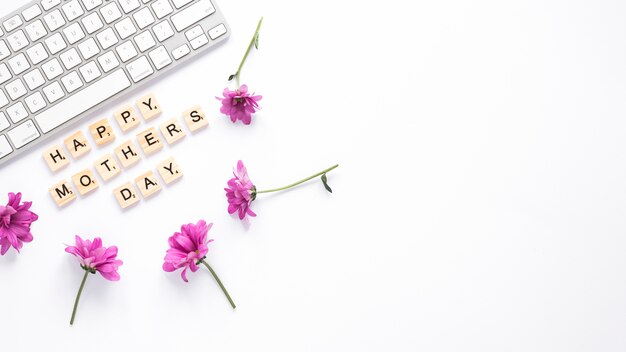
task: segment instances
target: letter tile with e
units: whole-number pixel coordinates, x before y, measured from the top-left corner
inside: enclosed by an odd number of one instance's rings
[[[163,147],[163,143],[162,143],[157,131],[154,127],[148,129],[138,134],[137,133],[137,138],[140,145],[146,155],[151,154],[159,150]]]

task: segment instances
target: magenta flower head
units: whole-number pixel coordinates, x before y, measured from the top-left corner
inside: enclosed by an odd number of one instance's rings
[[[38,215],[29,210],[31,206],[32,202],[25,202],[20,205],[22,196],[20,192],[16,193],[8,193],[9,200],[6,206],[0,206],[0,255],[4,255],[9,249],[12,246],[18,253],[22,247],[24,242],[28,243],[32,241],[33,237],[30,231],[31,224],[38,219]]]
[[[75,236],[75,246],[67,246],[65,251],[79,258],[81,268],[86,271],[76,298],[70,324],[73,324],[79,300],[86,280],[89,273],[94,274],[98,272],[106,279],[110,281],[120,281],[120,276],[117,271],[119,267],[124,263],[120,260],[116,259],[118,252],[117,246],[104,247],[100,238],[96,237],[93,241],[89,240],[84,240],[79,236]]]
[[[228,210],[229,214],[238,213],[239,219],[243,220],[247,214],[253,217],[257,215],[250,209],[251,202],[254,201],[256,194],[256,188],[250,180],[246,169],[242,161],[238,160],[237,167],[233,171],[234,178],[231,178],[227,183],[228,188],[224,188],[229,205]]]
[[[223,94],[224,98],[215,97],[222,102],[222,106],[220,112],[230,117],[230,118],[233,123],[238,120],[242,121],[245,125],[249,125],[252,120],[252,114],[256,112],[259,108],[258,101],[263,98],[259,95],[249,94],[247,85],[243,84],[238,89],[233,91],[228,88],[224,89]]]
[[[208,252],[208,243],[214,241],[206,237],[213,224],[207,224],[203,219],[194,224],[188,224],[181,226],[181,232],[176,232],[170,237],[168,241],[170,248],[166,251],[166,255],[164,259],[163,270],[167,272],[172,272],[182,268],[181,276],[184,281],[188,282],[186,272],[188,268],[193,272],[198,271],[198,264],[203,260]]]
[[[208,238],[208,232],[212,227],[213,223],[207,224],[203,219],[194,224],[191,223],[181,226],[181,232],[175,232],[168,240],[170,248],[167,250],[162,267],[165,272],[172,272],[184,267],[181,276],[185,282],[188,282],[186,272],[189,268],[193,272],[198,271],[198,265],[202,263],[211,273],[223,291],[230,303],[233,309],[236,307],[233,301],[216,273],[206,261],[206,256],[208,252],[208,244],[214,240]]]

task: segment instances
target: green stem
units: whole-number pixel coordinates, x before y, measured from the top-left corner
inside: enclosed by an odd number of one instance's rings
[[[85,274],[83,278],[78,292],[76,297],[72,314],[70,322],[70,325],[72,325],[74,321],[76,312],[77,311],[77,307],[82,293],[89,271],[85,270]]]
[[[247,57],[258,36],[259,32],[263,20],[262,16],[258,23],[256,30],[243,57],[239,66],[236,73],[236,77],[237,89],[241,88],[240,87],[240,72]]]
[[[206,261],[202,260],[199,261],[204,264],[211,273],[219,285],[226,296],[232,307],[235,310],[236,306],[226,289],[219,278],[215,272]]]
[[[260,191],[256,191],[256,194],[274,192],[284,190],[295,186],[305,182],[312,179],[316,177],[324,174],[334,169],[339,166],[337,163],[336,165],[324,170],[309,177],[289,185],[283,187],[272,189]]]

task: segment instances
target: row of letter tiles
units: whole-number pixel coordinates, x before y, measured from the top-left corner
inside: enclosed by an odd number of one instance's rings
[[[89,126],[89,131],[98,146],[105,145],[115,140],[116,136],[107,118],[104,118],[94,123]],[[75,160],[89,152],[92,149],[84,135],[80,130],[73,134],[64,140],[65,146]],[[138,115],[133,107],[129,105],[125,105],[114,112],[114,117],[123,132],[127,132],[140,124]],[[161,115],[162,110],[154,94],[150,93],[138,99],[135,103],[139,109],[144,120],[148,121]],[[56,145],[43,152],[44,161],[45,160],[52,172],[56,172],[69,164],[69,159],[60,145]]]
[[[70,183],[66,179],[51,187],[49,191],[52,197],[58,206],[62,207],[76,199],[76,194]],[[172,156],[157,165],[157,169],[165,184],[169,184],[177,180],[183,176],[183,171]],[[98,188],[99,184],[90,169],[86,169],[72,176],[73,182],[81,196],[86,194]],[[147,171],[135,179],[135,183],[140,190],[144,199],[156,193],[161,189],[160,183],[152,171]],[[126,208],[138,202],[139,198],[132,183],[128,182],[113,190],[113,192],[119,204],[122,208]]]

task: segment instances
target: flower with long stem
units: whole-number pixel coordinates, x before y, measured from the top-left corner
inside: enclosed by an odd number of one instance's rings
[[[79,236],[75,236],[75,245],[66,247],[65,251],[79,258],[81,268],[85,271],[81,284],[76,297],[69,325],[73,325],[78,305],[88,274],[94,274],[98,271],[106,280],[113,281],[120,281],[120,276],[117,271],[119,267],[124,263],[120,260],[116,259],[118,251],[117,246],[104,247],[100,238],[96,237],[93,241],[89,240],[84,240]]]
[[[166,255],[162,267],[164,271],[169,272],[184,268],[181,273],[181,277],[183,281],[188,282],[187,274],[187,268],[194,272],[198,271],[198,264],[203,264],[210,272],[222,290],[233,309],[237,308],[235,304],[221,281],[215,272],[205,259],[208,252],[208,244],[214,240],[208,239],[207,235],[213,224],[207,224],[203,219],[194,224],[191,223],[181,226],[181,232],[175,232],[168,240],[170,248],[166,251]]]
[[[240,74],[243,66],[253,45],[258,49],[259,33],[263,18],[261,17],[259,21],[255,32],[241,61],[235,73],[229,76],[228,81],[236,80],[236,90],[230,90],[227,86],[223,92],[223,97],[215,97],[222,102],[220,112],[230,117],[233,123],[240,119],[246,125],[251,124],[252,116],[259,108],[258,102],[262,99],[262,95],[257,95],[248,92],[248,86],[244,84],[240,85]]]
[[[339,166],[338,164],[321,171],[301,180],[282,187],[257,191],[257,187],[251,182],[246,168],[241,160],[239,160],[236,168],[233,172],[234,177],[227,182],[227,188],[224,188],[229,205],[227,210],[231,214],[237,212],[240,219],[243,220],[248,215],[253,217],[257,215],[250,209],[251,204],[256,198],[258,194],[276,192],[288,189],[294,187],[317,177],[321,176],[322,183],[327,191],[332,193],[332,190],[328,184],[327,173]]]

